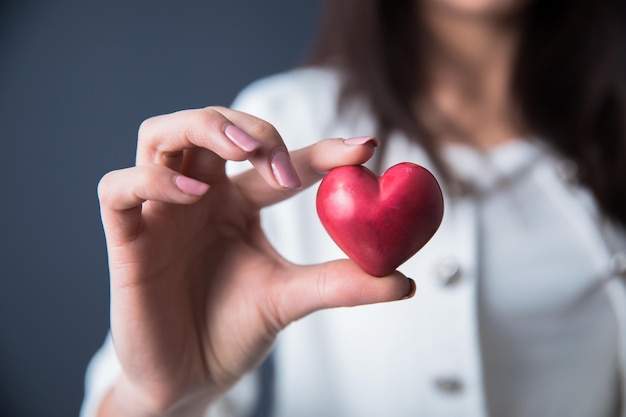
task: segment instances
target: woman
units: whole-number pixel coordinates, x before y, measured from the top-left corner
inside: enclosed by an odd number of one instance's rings
[[[108,173],[98,185],[111,269],[111,338],[92,362],[83,415],[116,416],[194,415],[359,416],[389,415],[466,416],[612,416],[625,415],[626,337],[626,233],[626,151],[624,57],[619,35],[618,1],[577,2],[460,0],[380,1],[330,1],[325,26],[314,54],[313,65],[255,83],[241,94],[234,107],[193,110],[148,119],[140,128],[136,167]],[[370,277],[342,256],[315,219],[314,188],[292,197],[336,166],[366,163],[381,169],[406,160],[428,166],[443,182],[447,210],[440,230],[426,247],[399,269],[420,282],[416,298],[414,281],[398,271],[381,278]],[[250,161],[255,168],[228,178],[224,161]],[[316,310],[370,304],[354,309]],[[275,351],[267,357],[278,335]]]

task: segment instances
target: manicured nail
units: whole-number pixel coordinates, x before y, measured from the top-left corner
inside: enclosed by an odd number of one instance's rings
[[[271,161],[271,166],[275,179],[282,187],[290,189],[296,189],[301,188],[302,184],[287,154],[283,149],[274,154]]]
[[[179,189],[185,193],[194,196],[200,196],[204,195],[209,188],[209,185],[205,183],[199,181],[182,175],[179,175],[174,178],[174,182],[178,189]]]
[[[247,152],[251,152],[256,150],[261,147],[262,144],[242,130],[234,125],[229,125],[225,128],[224,132],[227,138],[228,138],[238,147],[242,150]]]
[[[415,295],[416,291],[416,285],[415,281],[410,278],[407,278],[409,282],[409,289],[408,293],[401,299],[403,300],[411,298]]]
[[[366,143],[371,142],[375,148],[376,147],[379,146],[380,143],[378,139],[374,137],[368,136],[359,136],[361,137],[356,137],[345,139],[344,138],[344,143],[348,145],[362,145]]]

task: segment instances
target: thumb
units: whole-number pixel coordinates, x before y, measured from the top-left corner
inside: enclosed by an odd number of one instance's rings
[[[292,162],[302,182],[302,190],[319,181],[330,169],[344,165],[360,165],[371,158],[379,141],[373,137],[365,136],[347,139],[325,139],[307,147],[290,152]],[[265,180],[253,169],[236,176],[235,182],[255,207],[260,208],[279,202],[298,192],[298,190],[278,190],[269,186]]]
[[[280,286],[282,294],[276,298],[281,305],[276,306],[275,311],[283,313],[284,317],[278,318],[279,323],[287,324],[318,310],[337,307],[348,307],[400,300],[411,298],[415,294],[416,286],[414,281],[397,271],[383,277],[376,277],[366,273],[350,260],[337,260],[321,264],[306,266],[297,266],[296,278],[288,281],[288,285]]]

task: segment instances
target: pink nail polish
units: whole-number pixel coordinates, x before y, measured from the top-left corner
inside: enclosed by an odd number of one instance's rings
[[[362,145],[371,142],[375,148],[376,147],[379,146],[380,143],[378,139],[374,137],[368,136],[359,136],[361,137],[357,137],[349,138],[344,140],[344,143],[348,145]]]
[[[271,161],[271,165],[272,171],[276,180],[282,187],[290,189],[297,189],[302,186],[301,182],[291,162],[289,157],[285,151],[282,150],[275,153]]]
[[[209,187],[209,185],[205,183],[199,181],[182,175],[179,175],[174,178],[174,182],[178,189],[179,189],[185,193],[194,196],[201,196],[205,194]]]
[[[229,125],[225,128],[224,132],[227,138],[231,140],[235,145],[244,151],[251,152],[256,150],[261,147],[262,144],[242,130],[234,125]]]

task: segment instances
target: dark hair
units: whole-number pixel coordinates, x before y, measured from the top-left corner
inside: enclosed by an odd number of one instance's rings
[[[531,0],[524,10],[521,42],[511,88],[525,126],[565,156],[577,162],[580,181],[591,189],[604,213],[626,226],[626,45],[623,32],[624,12],[619,0]],[[377,119],[379,136],[382,142],[395,130],[400,130],[422,145],[445,180],[453,180],[438,151],[437,143],[423,122],[415,116],[415,99],[427,91],[426,74],[420,71],[420,56],[424,46],[419,43],[421,27],[416,23],[415,0],[328,0],[319,38],[313,48],[310,64],[337,66],[345,75],[340,101],[340,108],[355,97],[363,98]]]

